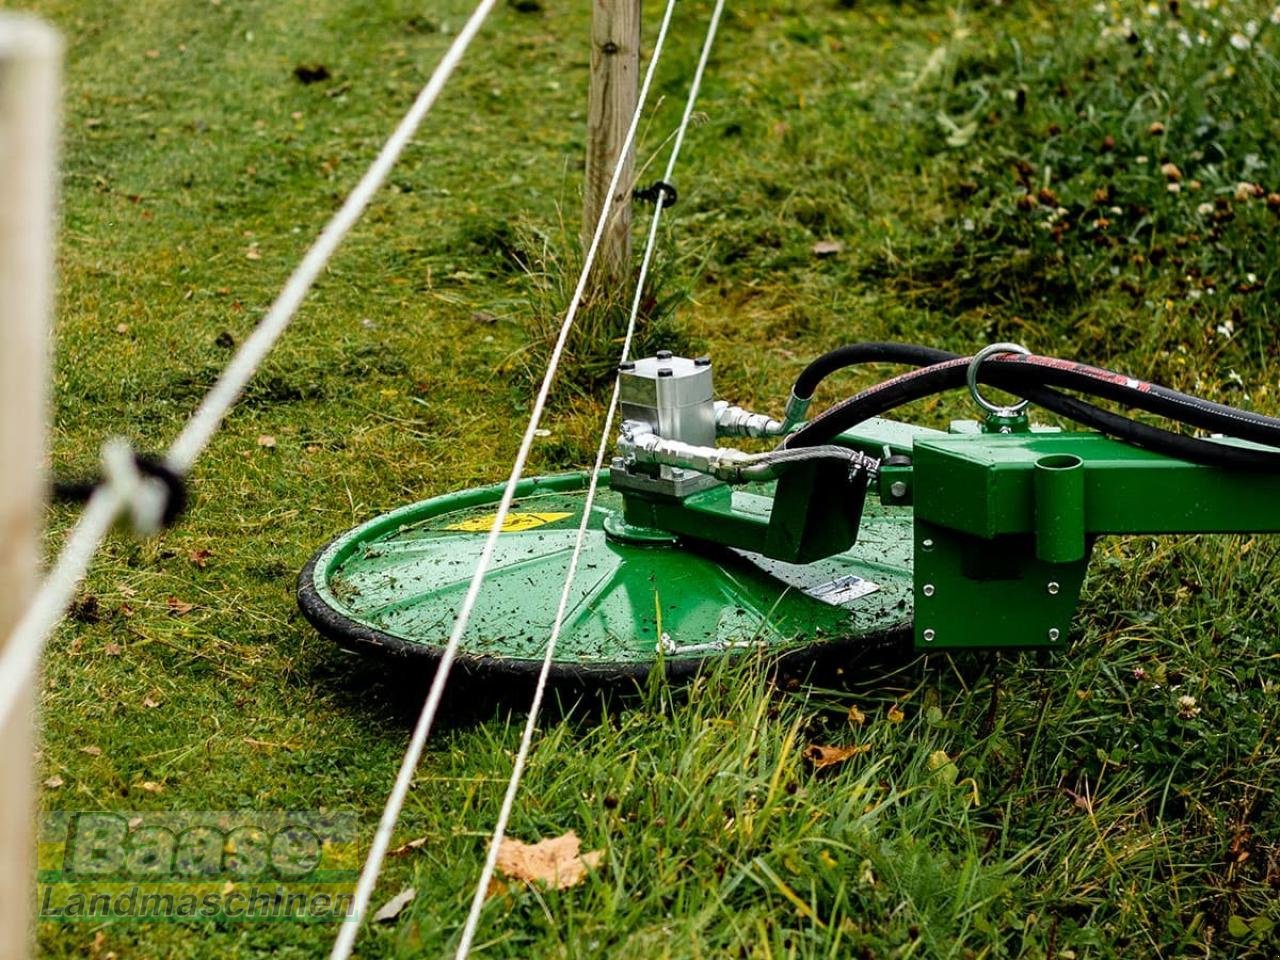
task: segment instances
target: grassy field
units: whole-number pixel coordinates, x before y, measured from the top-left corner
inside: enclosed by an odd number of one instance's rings
[[[779,686],[761,664],[720,668],[685,691],[657,687],[608,711],[567,709],[544,722],[510,834],[529,841],[574,829],[605,862],[585,884],[559,894],[509,887],[486,908],[482,956],[739,957],[1275,957],[1280,950],[1280,620],[1275,537],[1116,539],[1099,544],[1071,648],[1062,656],[962,657],[861,664],[837,677]],[[1280,8],[1268,2],[763,0],[730,6],[677,180],[682,198],[663,231],[661,312],[645,333],[714,353],[720,389],[745,405],[777,411],[794,375],[818,351],[857,339],[903,339],[964,351],[1004,338],[1276,414],[1280,349]],[[45,810],[356,810],[369,836],[407,739],[415,698],[315,635],[294,609],[293,578],[313,549],[340,531],[401,503],[503,478],[513,456],[552,317],[576,256],[589,4],[525,0],[500,8],[397,172],[195,472],[188,519],[155,541],[112,538],[46,660],[40,764]],[[144,449],[163,450],[407,105],[470,7],[466,0],[36,1],[69,39],[53,457],[59,475],[92,471],[101,439],[122,432]],[[376,904],[411,884],[420,895],[397,919],[362,934],[361,956],[442,955],[457,936],[516,745],[524,701],[453,699],[451,722],[432,739],[396,840],[426,842],[387,863]],[[87,960],[322,955],[334,928],[309,924],[82,924],[40,925],[44,955]],[[586,465],[602,410],[587,370],[614,347],[577,342],[531,466],[539,472]],[[710,5],[681,3],[640,153],[653,156],[676,120]],[[809,744],[857,744],[867,752],[820,774],[803,757]],[[909,411],[932,426],[972,412],[958,396]],[[74,514],[52,512],[50,551]],[[814,256],[817,241],[840,243],[836,256]],[[869,372],[840,381],[841,392],[869,383]]]

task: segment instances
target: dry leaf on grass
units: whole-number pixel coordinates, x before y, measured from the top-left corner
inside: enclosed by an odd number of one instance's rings
[[[403,856],[420,848],[425,845],[427,837],[422,837],[413,839],[390,851],[388,855],[394,857]]]
[[[416,897],[416,890],[411,887],[407,887],[384,904],[373,916],[374,922],[389,922],[395,920],[404,909]]]
[[[169,596],[166,601],[168,609],[171,615],[178,616],[184,615],[194,609],[194,605],[175,596]]]
[[[804,750],[804,756],[813,766],[815,770],[821,770],[844,762],[855,756],[866,752],[870,749],[869,745],[854,745],[842,747],[811,744]]]
[[[589,869],[597,867],[603,859],[603,850],[598,850],[579,855],[580,841],[573,830],[561,836],[530,844],[504,837],[498,852],[497,867],[504,876],[514,879],[540,883],[554,889],[563,890],[575,886],[584,879]]]
[[[866,716],[864,712],[860,710],[858,706],[855,704],[849,707],[848,714],[848,719],[850,723],[859,726],[863,725],[866,721]]]
[[[824,240],[814,243],[811,248],[811,252],[818,258],[825,258],[834,256],[843,251],[843,244],[837,241]]]

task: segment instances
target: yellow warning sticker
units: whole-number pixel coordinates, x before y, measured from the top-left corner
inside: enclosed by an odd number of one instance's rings
[[[506,533],[527,531],[572,516],[567,512],[544,512],[540,513],[508,513],[500,531]],[[498,514],[494,513],[475,517],[449,525],[444,529],[467,532],[489,532]]]

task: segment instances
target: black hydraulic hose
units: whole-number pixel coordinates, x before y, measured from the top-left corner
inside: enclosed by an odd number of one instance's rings
[[[1270,446],[1280,447],[1280,419],[1239,409],[1179,392],[1169,388],[1080,363],[1042,356],[1010,354],[992,358],[989,371],[985,362],[979,376],[986,370],[987,382],[998,387],[1005,383],[1016,387],[1031,384],[1051,385],[1087,393],[1150,412],[1187,425]]]
[[[792,389],[792,395],[801,400],[811,399],[822,381],[831,374],[848,367],[861,364],[879,362],[910,365],[916,367],[927,366],[958,357],[956,353],[929,347],[891,342],[865,342],[838,347],[820,356],[809,364],[798,376]]]
[[[1192,410],[1198,422],[1186,422],[1242,437],[1235,427],[1241,421],[1251,424],[1251,431],[1266,430],[1280,422],[1202,400],[1150,385],[1091,367],[1039,357],[1030,358],[1045,365],[1017,364],[1029,358],[1008,354],[983,363],[978,379],[1019,395],[1047,409],[1125,441],[1200,464],[1249,469],[1280,469],[1280,452],[1251,450],[1189,437],[1114,414],[1041,385],[1044,381],[1029,374],[1046,371],[1045,379],[1070,388],[1089,391],[1175,419],[1184,419],[1171,411]],[[784,447],[793,448],[825,443],[859,423],[914,400],[965,386],[970,357],[950,359],[888,380],[835,405],[784,440]],[[1220,411],[1229,411],[1233,417],[1219,417]]]
[[[1280,458],[1271,454],[1202,440],[1139,422],[1045,387],[1023,386],[1015,392],[1050,411],[1127,442],[1194,462],[1215,466],[1251,469],[1280,469]],[[889,342],[875,342],[844,346],[828,352],[811,363],[801,374],[793,388],[793,395],[807,401],[825,377],[848,366],[870,362],[886,362],[925,366],[960,359],[958,354],[929,347]],[[784,447],[795,447],[824,441],[861,421],[850,419],[847,426],[811,439],[807,427],[783,442]],[[842,415],[834,407],[831,412],[843,421],[853,413]]]
[[[1022,395],[1043,407],[1077,422],[1133,443],[1171,452],[1176,448],[1178,456],[1222,465],[1257,466],[1251,458],[1239,456],[1232,450],[1220,455],[1221,444],[1208,444],[1160,428],[1147,426],[1044,387],[1029,389]],[[792,389],[792,397],[807,402],[825,378],[842,369],[863,363],[884,362],[923,367],[958,359],[960,355],[944,350],[923,346],[893,342],[867,342],[838,347],[818,357],[801,372]],[[784,446],[795,447],[798,443],[784,442]]]

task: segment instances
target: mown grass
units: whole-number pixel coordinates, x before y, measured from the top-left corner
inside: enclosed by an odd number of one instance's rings
[[[656,688],[606,711],[570,704],[546,719],[510,833],[527,841],[573,829],[606,860],[592,880],[558,895],[511,887],[486,909],[486,956],[1274,957],[1280,910],[1280,654],[1273,537],[1106,540],[1099,546],[1068,653],[849,664],[842,674],[777,682],[764,664],[722,668],[683,692]],[[671,335],[715,354],[722,393],[773,411],[806,358],[842,341],[896,337],[961,350],[1006,337],[1274,413],[1277,337],[1278,31],[1271,2],[769,2],[730,8],[685,155],[660,267]],[[370,832],[404,745],[415,697],[315,636],[293,609],[292,578],[314,547],[355,523],[404,502],[502,477],[513,454],[544,332],[571,278],[584,121],[587,4],[501,9],[402,165],[194,475],[195,507],[182,525],[152,542],[112,538],[46,663],[40,764],[47,810],[357,809]],[[86,3],[40,0],[69,39],[53,465],[61,473],[91,470],[101,438],[121,431],[147,450],[163,448],[411,98],[467,9],[465,2]],[[396,842],[426,837],[417,852],[388,862],[378,902],[413,884],[420,896],[399,919],[362,935],[362,956],[441,955],[457,934],[518,737],[523,698],[458,699],[425,758]],[[157,925],[42,924],[41,951],[55,957],[318,956],[334,931],[298,924]],[[574,373],[609,353],[579,347],[534,460],[537,471],[584,465],[595,446],[598,377]],[[643,149],[653,151],[677,117],[708,5],[683,6]],[[810,744],[866,744],[866,753],[819,774],[802,757]],[[935,425],[972,411],[961,396],[917,405],[909,416]],[[318,63],[331,77],[303,85],[294,67]],[[72,515],[53,511],[51,549]],[[839,255],[816,258],[818,240],[839,241]]]

